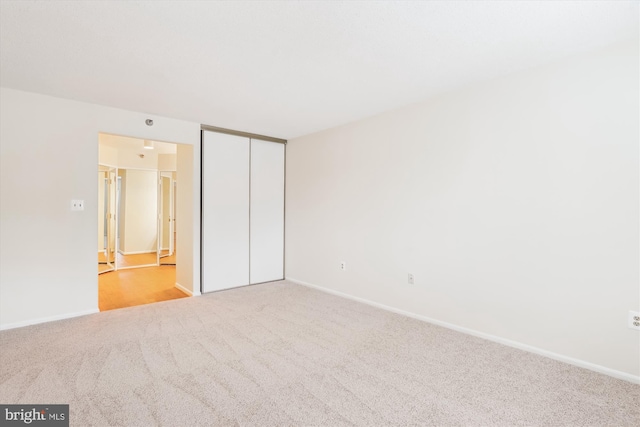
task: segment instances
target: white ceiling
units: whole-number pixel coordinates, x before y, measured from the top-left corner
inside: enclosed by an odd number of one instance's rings
[[[429,96],[474,82],[491,78],[638,36],[638,1],[466,1],[290,2],[136,1],[0,1],[0,82],[3,86],[288,139],[338,125],[422,100]]]

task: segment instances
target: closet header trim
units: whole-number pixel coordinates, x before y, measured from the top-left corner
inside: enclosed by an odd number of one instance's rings
[[[267,136],[239,131],[201,124],[201,130],[227,134],[245,137],[272,142],[286,144],[288,140]]]

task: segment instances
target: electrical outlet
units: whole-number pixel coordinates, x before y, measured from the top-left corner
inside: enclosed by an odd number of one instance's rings
[[[346,271],[346,261],[345,263],[344,261],[340,263],[340,268],[342,271]]]
[[[411,273],[409,273],[408,276],[408,284],[414,284],[414,275]]]
[[[71,210],[74,211],[83,211],[84,209],[84,200],[71,200]]]
[[[633,311],[629,311],[628,318],[628,327],[632,329],[640,330],[640,312]]]

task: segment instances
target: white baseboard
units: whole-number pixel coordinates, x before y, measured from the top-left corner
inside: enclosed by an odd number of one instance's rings
[[[0,330],[6,330],[37,324],[66,319],[98,313],[100,309],[96,308],[94,309],[78,312],[59,315],[40,318],[19,322],[0,325]]]
[[[299,280],[287,276],[286,280],[328,293],[363,303],[368,305],[416,319],[481,338],[494,342],[543,356],[579,367],[637,384],[640,384],[640,376],[636,376],[631,374],[609,368],[579,359],[574,358],[515,341],[478,331],[435,319],[399,309],[338,291]]]
[[[156,253],[156,251],[154,250],[135,251],[128,252],[124,252],[119,250],[118,252],[122,255],[128,255],[143,254],[152,253]]]
[[[175,285],[176,288],[182,291],[190,296],[199,296],[201,295],[200,291],[191,291],[176,282]]]

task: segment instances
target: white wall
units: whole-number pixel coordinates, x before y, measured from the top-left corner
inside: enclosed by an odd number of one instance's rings
[[[106,146],[100,143],[99,148],[99,152],[98,159],[100,164],[115,167],[118,163],[118,152],[117,148]],[[98,138],[100,141],[104,139],[106,135],[100,134]]]
[[[98,133],[103,132],[159,141],[199,145],[201,129],[199,124],[8,89],[0,88],[0,209],[0,329],[83,313],[97,311],[98,305],[96,260],[97,234],[97,211],[96,168],[98,161]],[[85,199],[85,212],[70,212],[70,199]],[[197,236],[199,223],[195,220],[185,233]],[[191,196],[195,206],[199,206],[199,187]],[[199,163],[191,159],[194,164],[192,180],[199,175]],[[199,244],[187,249],[195,254],[194,259],[199,258]],[[145,126],[146,118],[154,119],[154,127]],[[188,266],[199,272],[199,263]],[[191,273],[191,277],[199,283],[199,276]],[[199,150],[192,150],[193,156],[199,156]],[[193,286],[190,282],[181,284],[185,286]]]
[[[123,186],[127,188],[122,193],[124,209],[124,221],[121,225],[124,229],[124,243],[123,254],[129,254],[157,252],[158,216],[158,176],[157,171],[126,169],[126,182],[123,178]]]
[[[144,153],[144,158],[139,157],[138,153],[132,150],[127,150],[117,149],[118,156],[118,160],[117,164],[118,168],[125,169],[157,170],[158,166],[158,154],[152,152],[148,153]]]
[[[627,328],[627,312],[640,307],[639,274],[639,65],[637,41],[447,93],[420,104],[290,141],[287,148],[286,276],[436,320],[530,346],[637,378],[640,371],[640,332]],[[416,285],[407,285],[407,273],[414,273]],[[340,271],[339,262],[347,261],[347,271]]]
[[[158,164],[157,168],[161,171],[176,171],[177,165],[176,163],[177,159],[177,154],[158,154]]]
[[[200,160],[200,144],[192,146],[188,145],[177,145],[177,167],[176,210],[176,265],[193,265],[193,269],[176,269],[176,282],[185,290],[194,295],[200,295],[200,236],[199,232],[200,220]],[[182,171],[197,170],[197,174],[189,174]],[[192,233],[194,229],[198,229],[198,233]]]

